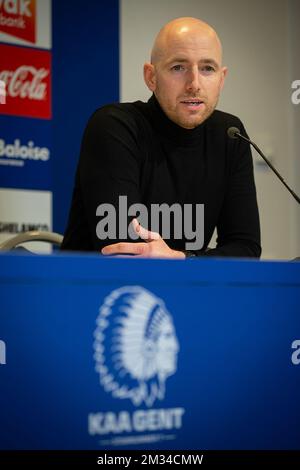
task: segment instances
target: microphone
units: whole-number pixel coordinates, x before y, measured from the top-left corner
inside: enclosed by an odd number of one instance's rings
[[[288,185],[284,180],[282,176],[279,173],[273,166],[256,144],[246,137],[241,134],[239,129],[236,127],[230,127],[227,131],[228,136],[233,139],[241,139],[247,142],[253,146],[258,153],[280,180],[296,200],[300,205],[300,198]]]

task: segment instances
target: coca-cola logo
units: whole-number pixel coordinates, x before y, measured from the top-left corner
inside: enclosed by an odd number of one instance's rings
[[[5,82],[6,94],[6,104],[0,108],[0,113],[7,114],[50,119],[51,115],[51,52],[32,49],[22,47],[3,45],[0,44],[0,82]]]
[[[12,97],[20,97],[21,99],[28,98],[34,100],[41,100],[46,99],[47,89],[47,84],[43,81],[49,74],[49,70],[42,68],[38,69],[32,66],[23,65],[19,67],[14,71],[5,70],[0,72],[0,80],[6,83],[7,94]]]

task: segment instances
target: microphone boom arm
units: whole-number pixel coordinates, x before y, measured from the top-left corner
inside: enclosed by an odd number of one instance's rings
[[[300,198],[289,186],[267,158],[256,144],[252,141],[241,134],[237,130],[234,134],[243,140],[251,144],[263,159],[276,175],[288,190],[296,200],[300,205]]]

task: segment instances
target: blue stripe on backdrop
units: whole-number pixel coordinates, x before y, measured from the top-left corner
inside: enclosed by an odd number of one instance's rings
[[[53,230],[63,232],[66,226],[73,186],[75,172],[79,154],[81,138],[87,121],[92,112],[101,105],[119,100],[119,0],[111,0],[107,2],[96,0],[75,0],[70,1],[53,0],[53,99],[53,149],[52,153],[53,177]]]

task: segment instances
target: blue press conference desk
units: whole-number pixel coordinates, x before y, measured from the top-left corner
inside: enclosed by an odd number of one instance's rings
[[[9,449],[300,449],[300,263],[205,260],[171,261],[157,260],[107,259],[96,256],[40,256],[1,254],[0,259],[0,287],[1,303],[0,326],[0,449]]]

